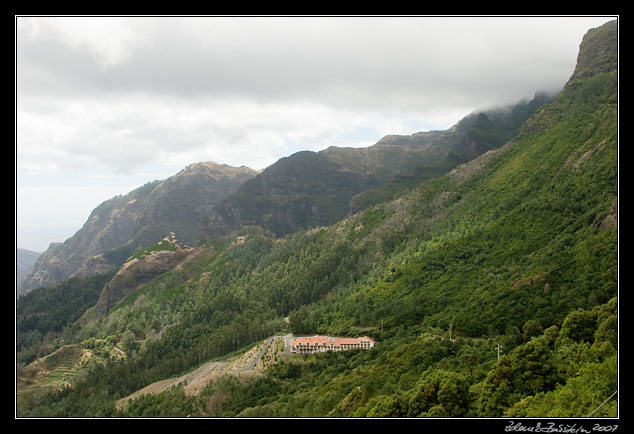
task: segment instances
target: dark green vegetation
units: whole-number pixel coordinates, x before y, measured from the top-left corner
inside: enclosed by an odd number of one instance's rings
[[[441,176],[404,189],[395,200],[381,202],[332,225],[313,228],[277,238],[267,229],[252,225],[211,241],[173,270],[136,289],[104,317],[83,326],[73,337],[74,342],[112,342],[129,354],[124,360],[96,365],[70,387],[53,391],[18,408],[18,416],[91,416],[414,417],[576,417],[617,415],[618,305],[618,265],[617,198],[618,194],[617,75],[613,68],[592,68],[595,73],[572,79],[552,103],[542,106],[509,142]],[[116,401],[154,382],[181,375],[201,365],[275,334],[289,332],[372,336],[380,344],[371,350],[282,358],[263,375],[246,378],[225,377],[208,385],[198,396],[185,396],[182,387],[132,400],[126,408],[117,409]],[[588,40],[597,51],[601,41],[615,51],[603,29],[589,32]],[[617,30],[608,23],[608,34]]]
[[[16,343],[18,356],[16,361],[20,364],[28,364],[36,358],[47,354],[60,345],[60,338],[70,339],[77,330],[73,325],[87,309],[95,305],[104,286],[113,277],[113,272],[107,274],[86,278],[72,278],[58,284],[51,288],[36,288],[20,298],[16,309]]]

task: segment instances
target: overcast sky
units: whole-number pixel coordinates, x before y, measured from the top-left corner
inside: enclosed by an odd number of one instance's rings
[[[579,44],[586,31],[613,18],[607,17],[45,17],[18,16],[16,24],[16,246],[43,252],[51,242],[62,242],[80,229],[92,210],[103,201],[156,179],[165,179],[193,162],[208,161],[261,169],[298,150],[322,150],[329,146],[370,146],[386,135],[449,128],[472,110],[531,98],[536,91],[559,91],[573,72]]]

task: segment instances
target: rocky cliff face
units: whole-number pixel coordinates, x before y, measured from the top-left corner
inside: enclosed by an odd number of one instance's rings
[[[575,71],[570,78],[569,82],[579,79],[590,77],[600,73],[604,73],[618,70],[618,22],[614,19],[597,28],[590,29],[584,36],[580,45]]]
[[[227,232],[248,225],[258,225],[270,230],[278,236],[282,236],[311,225],[327,225],[347,214],[349,198],[372,186],[373,180],[349,170],[319,153],[303,151],[281,159],[267,168],[253,179],[246,182],[235,192],[229,195],[216,206],[215,212],[209,215],[209,231],[213,233]]]
[[[172,269],[180,264],[196,250],[177,241],[174,233],[172,233],[157,244],[141,252],[125,263],[121,268],[106,285],[103,290],[93,312],[94,317],[100,317],[104,315],[117,305],[122,299],[143,284]]]
[[[36,264],[24,279],[20,287],[21,292],[40,286],[47,286],[72,276],[83,276],[107,271],[122,264],[138,249],[155,243],[171,232],[177,233],[181,241],[189,245],[195,245],[202,238],[204,218],[211,212],[215,204],[257,173],[253,170],[245,167],[237,168],[210,162],[191,164],[177,174],[163,181],[151,182],[123,196],[114,197],[95,208],[82,228],[73,236],[63,243],[53,245],[41,255]]]

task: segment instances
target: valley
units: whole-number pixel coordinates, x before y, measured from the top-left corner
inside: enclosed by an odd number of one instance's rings
[[[587,32],[579,47],[577,67],[562,90],[555,97],[537,93],[534,100],[502,110],[472,113],[447,131],[387,136],[372,147],[357,150],[333,148],[289,155],[261,172],[206,163],[192,165],[167,180],[157,181],[101,204],[74,237],[42,254],[24,286],[35,286],[18,298],[16,313],[17,415],[24,418],[109,417],[391,418],[474,419],[619,417],[619,173],[617,22],[613,21]],[[367,336],[380,344],[363,350],[289,354],[292,336]]]

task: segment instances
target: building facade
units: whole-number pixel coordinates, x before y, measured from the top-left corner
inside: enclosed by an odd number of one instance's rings
[[[377,345],[377,342],[371,338],[366,336],[355,338],[349,338],[322,336],[317,335],[310,337],[301,337],[291,342],[290,347],[291,354],[309,354],[330,351],[339,351],[357,349],[369,349]]]

